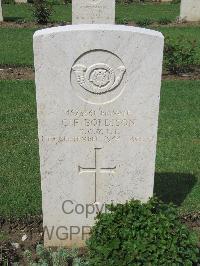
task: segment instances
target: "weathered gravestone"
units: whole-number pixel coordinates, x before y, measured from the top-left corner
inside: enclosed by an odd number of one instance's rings
[[[15,3],[19,4],[24,3],[28,3],[28,1],[26,0],[15,0]]]
[[[172,2],[172,0],[154,0],[154,2]]]
[[[1,0],[0,1],[0,22],[3,21],[2,8],[1,4]]]
[[[99,23],[108,24],[114,24],[115,22],[115,0],[72,0],[72,20],[73,24],[81,24],[79,23],[86,24],[101,24]]]
[[[90,228],[94,223],[94,217],[99,210],[105,210],[105,203],[123,203],[133,198],[145,201],[153,194],[156,147],[163,48],[163,37],[161,33],[155,31],[125,26],[105,25],[76,25],[52,28],[37,31],[34,36],[34,46],[37,98],[37,104],[39,135],[41,173],[42,179],[43,213],[45,246],[84,246]]]
[[[189,21],[200,21],[200,0],[181,0],[180,17],[182,20]]]

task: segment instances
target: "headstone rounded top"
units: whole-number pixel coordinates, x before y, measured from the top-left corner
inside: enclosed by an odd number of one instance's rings
[[[147,35],[161,38],[165,39],[162,33],[154,30],[136,27],[131,26],[119,25],[99,24],[81,24],[79,25],[71,25],[55,27],[44,29],[39,30],[34,33],[34,38],[41,36],[55,34],[62,34],[63,32],[80,31],[86,32],[93,31],[100,31],[98,32],[105,31],[109,31],[114,32],[119,31],[137,33],[143,35]]]

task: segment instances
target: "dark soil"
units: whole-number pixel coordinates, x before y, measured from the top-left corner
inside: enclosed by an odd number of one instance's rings
[[[33,68],[29,67],[0,67],[0,80],[34,80],[34,72]]]
[[[200,67],[195,67],[197,68],[194,68],[191,72],[187,73],[174,74],[170,74],[167,72],[163,71],[162,80],[200,80]]]
[[[70,22],[64,21],[57,23],[59,22],[53,22],[43,25],[37,23],[33,21],[28,22],[21,20],[23,21],[6,21],[0,22],[0,27],[5,28],[31,28],[40,29],[52,27],[69,25],[72,23]],[[184,22],[174,21],[166,24],[161,24],[157,22],[153,22],[149,25],[148,25],[144,27],[151,28],[163,26],[172,27],[187,27],[194,26],[192,27],[199,26],[200,24],[199,22]],[[129,26],[138,26],[135,21],[130,21],[126,24]]]
[[[0,80],[34,80],[34,69],[30,67],[0,67]],[[182,74],[177,75],[173,74],[170,74],[166,72],[163,73],[162,79],[165,80],[200,80],[200,68],[196,68],[193,72]]]
[[[21,219],[5,219],[0,216],[0,265],[6,265],[10,266],[14,262],[20,262],[20,265],[26,265],[23,255],[24,251],[28,250],[32,251],[33,256],[35,253],[36,246],[43,243],[42,217],[43,216],[35,216],[33,217],[29,217]],[[190,228],[196,231],[200,231],[200,212],[196,213],[193,213],[181,216],[181,221],[185,224]],[[23,239],[21,238],[26,235],[26,239],[21,240]],[[6,262],[8,264],[2,264]]]
[[[192,27],[199,26],[200,24],[199,22],[184,22],[174,21],[164,24],[158,23],[160,22],[153,21],[148,25],[142,27],[148,28],[152,28],[152,29],[163,26],[172,27]],[[142,26],[138,26],[136,22],[132,21],[130,21],[126,24],[129,26],[141,27]]]
[[[3,28],[28,28],[37,29],[35,30],[39,29],[50,28],[50,27],[63,26],[71,24],[71,22],[65,22],[65,21],[58,23],[49,23],[44,25],[36,23],[37,22],[23,22],[25,21],[18,22],[6,21],[2,21],[4,22],[0,22],[0,27]]]
[[[0,265],[6,265],[10,266],[14,262],[20,262],[20,265],[26,265],[23,259],[23,252],[26,250],[30,250],[34,252],[37,245],[43,242],[42,218],[41,216],[35,216],[33,217],[29,217],[22,219],[5,219],[0,216]]]
[[[196,212],[198,213],[191,213],[184,215],[181,216],[181,221],[187,225],[191,228],[196,228],[196,227],[200,229],[200,212]]]

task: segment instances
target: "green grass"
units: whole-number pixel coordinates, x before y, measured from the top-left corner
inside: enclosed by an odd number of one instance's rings
[[[30,4],[3,4],[2,7],[3,14],[5,22],[6,21],[23,21],[23,20],[27,21],[31,21],[33,20],[32,9],[32,5]]]
[[[1,38],[0,45],[0,66],[7,65],[17,66],[18,65],[33,65],[33,53],[32,42],[33,34],[35,30],[31,29],[27,29],[7,28],[0,28],[0,34]]]
[[[7,232],[1,231],[0,232],[0,242],[7,241],[9,238],[9,234]]]
[[[179,4],[171,4],[167,3],[157,4],[147,3],[144,5],[135,3],[135,4],[126,5],[122,4],[117,5],[116,10],[116,22],[120,22],[124,19],[131,21],[137,21],[143,19],[148,18],[152,20],[157,21],[161,18],[167,18],[174,21],[179,14]],[[3,13],[6,20],[16,21],[18,20],[33,21],[32,10],[32,5],[23,4],[17,5],[5,4],[7,5],[3,5]],[[72,17],[71,14],[71,5],[69,4],[67,5],[53,5],[53,14],[51,20],[55,22],[58,21],[64,21],[71,22]]]
[[[195,58],[198,65],[200,65],[200,26],[196,26],[180,27],[170,27],[164,26],[156,29],[157,30],[161,31],[165,37],[169,37],[173,40],[177,40],[179,38],[183,40],[183,43],[185,46],[184,41],[185,40],[189,40],[191,41],[196,40],[197,48],[196,54]]]
[[[33,55],[32,42],[33,34],[36,29],[28,29],[4,28],[0,28],[0,35],[3,41],[0,44],[0,52],[0,65],[8,65],[15,66],[19,65],[32,66],[33,64]],[[184,36],[184,38],[192,40],[193,39],[197,41],[198,50],[196,56],[197,61],[200,62],[200,27],[183,27],[179,28],[175,27],[165,27],[167,26],[158,28],[158,30],[162,31],[164,35],[169,36],[176,39],[180,36]]]
[[[199,124],[200,110],[199,106],[200,90],[200,81],[164,81],[162,88],[161,107],[159,123],[159,132],[155,186],[155,192],[166,202],[172,201],[178,204],[182,212],[200,211],[200,170],[199,166],[200,150],[200,129]],[[0,81],[0,141],[1,150],[0,157],[0,214],[6,216],[16,216],[20,217],[29,214],[37,214],[41,212],[41,198],[38,149],[36,112],[35,101],[35,91],[33,82],[27,81]]]
[[[33,214],[40,213],[41,209],[41,198],[40,185],[39,162],[37,132],[37,126],[35,100],[35,91],[33,82],[23,81],[0,81],[0,145],[1,149],[0,158],[0,215],[18,216],[22,216],[26,214]]]
[[[4,51],[0,53],[0,66],[6,65],[11,66],[32,66],[33,64],[32,35],[36,29],[32,29],[0,28],[0,35],[3,41],[0,44],[0,51]],[[134,20],[136,21],[140,19],[149,18],[155,20],[159,20],[161,17],[165,17],[169,19],[175,19],[179,12],[179,4],[171,4],[167,3],[163,4],[155,4],[149,3],[144,5],[139,4],[121,5],[117,5],[116,12],[117,21],[130,20]],[[169,36],[175,39],[179,36],[183,36],[189,39],[196,39],[198,47],[198,52],[196,56],[199,63],[200,61],[200,27],[170,27],[164,26],[155,29],[162,31],[164,35]],[[21,20],[25,19],[27,21],[33,20],[32,16],[31,5],[23,4],[18,5],[4,5],[3,8],[5,18],[11,20]],[[52,21],[71,21],[71,5],[54,5],[54,11]]]
[[[135,4],[123,5],[117,5],[116,12],[116,21],[120,23],[124,19],[127,21],[133,21],[135,22],[143,20],[148,18],[149,19],[153,21],[158,21],[162,18],[166,18],[172,21],[173,21],[179,16],[180,12],[180,8],[179,4],[161,3],[163,4],[147,3],[145,5],[141,4],[133,3]]]
[[[33,8],[31,4],[23,4],[17,5],[5,4],[7,5],[3,5],[3,10],[4,20],[9,21],[25,21],[27,22],[34,21],[33,12]],[[54,22],[60,22],[62,21],[71,22],[72,18],[71,11],[71,5],[67,4],[69,5],[53,5],[53,12],[51,17],[51,21]]]
[[[161,106],[159,124],[159,134],[157,154],[157,166],[156,168],[157,174],[155,190],[158,195],[164,200],[168,202],[171,201],[179,205],[182,212],[195,211],[200,211],[200,169],[199,165],[200,151],[200,124],[199,120],[200,114],[200,107],[199,103],[200,95],[200,81],[167,81],[163,83],[161,98]]]

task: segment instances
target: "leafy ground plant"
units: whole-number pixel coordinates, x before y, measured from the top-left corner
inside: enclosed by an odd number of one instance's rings
[[[42,245],[38,245],[36,248],[36,255],[35,259],[33,255],[30,250],[25,251],[24,256],[29,266],[70,266],[84,266],[88,265],[88,263],[78,256],[78,250],[76,249],[69,250],[67,249],[61,248],[56,251],[54,251],[51,249],[47,249]]]
[[[174,74],[187,73],[187,72],[192,70],[192,68],[195,64],[195,56],[197,52],[197,45],[195,40],[189,40],[184,38],[184,36],[181,36],[175,40],[174,39],[166,38],[165,43],[165,51],[164,55],[165,59],[165,67],[170,73]]]
[[[172,205],[168,205],[163,203],[156,198],[151,198],[148,203],[143,204],[139,201],[131,201],[124,204],[110,205],[109,210],[110,212],[98,215],[96,224],[93,228],[91,236],[88,242],[89,254],[89,265],[95,266],[99,265],[103,266],[120,265],[122,266],[131,265],[192,265],[198,262],[199,251],[197,247],[197,240],[194,234],[184,225],[179,220],[176,208]]]
[[[166,25],[172,22],[173,21],[166,17],[162,17],[158,19],[158,23],[161,25]]]
[[[154,4],[151,2],[147,2],[143,5],[137,1],[131,4],[118,4],[117,2],[116,9],[116,15],[118,19],[123,20],[125,17],[129,21],[136,21],[148,17],[153,20],[157,22],[158,17],[166,17],[174,22],[180,13],[180,9],[178,4],[176,5],[171,5],[167,3],[161,4]],[[9,19],[9,20],[13,18],[18,17],[26,21],[34,21],[31,10],[30,5],[24,4],[17,5],[11,4],[8,5],[3,5],[4,18]],[[71,22],[72,17],[71,13],[71,4],[64,5],[60,3],[64,3],[68,0],[50,0],[52,1],[47,0],[53,4],[52,9],[53,9],[53,13],[51,18],[51,22],[59,22],[64,21]],[[15,1],[13,0],[4,0],[7,1]]]
[[[136,24],[141,27],[145,27],[151,25],[153,22],[153,20],[149,18],[142,18],[144,19],[140,19],[136,21]]]
[[[33,15],[35,18],[37,22],[37,23],[42,24],[47,24],[49,22],[51,14],[52,14],[52,8],[50,4],[45,0],[35,0],[34,2],[34,6]]]

